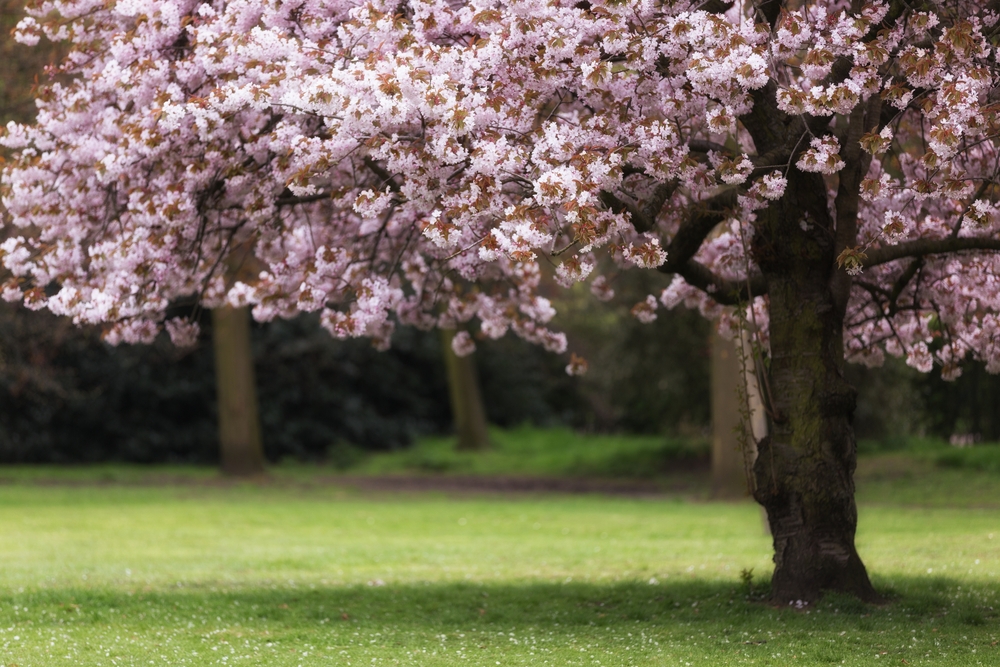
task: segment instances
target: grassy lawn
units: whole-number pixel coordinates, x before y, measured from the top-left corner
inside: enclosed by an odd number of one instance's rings
[[[648,479],[662,476],[679,467],[686,468],[709,461],[710,446],[707,440],[604,434],[578,434],[566,428],[543,429],[526,426],[509,430],[491,429],[492,448],[485,452],[456,452],[452,438],[423,438],[408,449],[367,456],[346,447],[334,447],[330,452],[332,461],[346,471],[361,474],[436,473],[478,475],[527,475]]]
[[[749,503],[711,503],[679,497],[637,498],[544,494],[512,496],[366,493],[323,481],[328,473],[280,468],[269,483],[221,484],[210,471],[179,468],[0,469],[0,476],[0,656],[1,665],[485,665],[1000,665],[1000,476],[962,465],[944,468],[934,459],[890,453],[864,458],[859,469],[860,524],[858,544],[879,589],[893,597],[890,605],[871,608],[833,595],[810,610],[773,609],[757,601],[769,571],[770,548],[759,509]]]

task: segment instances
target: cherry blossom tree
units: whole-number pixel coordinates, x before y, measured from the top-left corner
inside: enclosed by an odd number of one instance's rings
[[[777,602],[813,601],[826,589],[878,600],[855,546],[853,389],[842,376],[845,360],[877,365],[888,352],[927,372],[936,363],[952,378],[970,356],[1000,371],[997,193],[997,0],[750,0],[735,2],[689,0],[37,0],[16,33],[21,41],[68,40],[74,49],[39,96],[37,124],[8,126],[2,143],[17,154],[4,170],[3,199],[9,219],[2,260],[13,276],[1,289],[5,298],[106,327],[109,341],[146,342],[163,326],[182,345],[197,331],[186,318],[163,320],[168,303],[193,297],[208,307],[250,305],[259,321],[315,310],[335,336],[367,336],[386,347],[397,324],[517,335],[561,353],[566,338],[548,327],[554,309],[538,290],[545,264],[565,287],[587,279],[597,297],[610,297],[613,272],[632,267],[674,276],[664,291],[637,304],[632,313],[646,321],[679,303],[720,319],[723,334],[749,328],[767,360],[759,366],[770,423],[753,470],[754,496],[767,510],[775,547],[772,594]],[[254,264],[246,280],[227,281],[223,268],[236,247]],[[475,338],[459,332],[452,347],[470,353]]]

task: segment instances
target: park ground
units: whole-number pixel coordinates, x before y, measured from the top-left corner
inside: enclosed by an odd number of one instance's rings
[[[749,502],[711,503],[698,449],[656,439],[586,439],[562,450],[557,433],[526,430],[496,435],[496,450],[484,457],[451,454],[443,441],[427,441],[412,450],[370,458],[341,457],[338,466],[278,465],[267,478],[238,483],[197,468],[103,466],[86,468],[14,467],[0,469],[0,664],[7,666],[118,665],[560,665],[1000,665],[1000,446],[959,450],[921,442],[907,449],[871,447],[858,466],[859,549],[888,605],[868,606],[834,595],[806,609],[775,608],[765,603],[771,548],[759,508]]]

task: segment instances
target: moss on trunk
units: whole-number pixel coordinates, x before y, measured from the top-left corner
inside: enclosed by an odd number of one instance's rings
[[[775,602],[814,601],[827,589],[847,593],[869,602],[879,600],[854,545],[857,522],[853,476],[856,465],[856,447],[852,424],[856,392],[844,378],[843,311],[834,299],[835,264],[833,224],[826,206],[825,185],[820,177],[800,173],[790,178],[787,197],[760,217],[754,249],[768,285],[771,354],[768,374],[773,424],[769,436],[760,441],[757,461],[754,467],[754,497],[766,508],[775,548],[772,593]]]

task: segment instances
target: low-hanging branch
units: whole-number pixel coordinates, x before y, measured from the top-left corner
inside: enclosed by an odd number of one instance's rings
[[[953,253],[965,251],[985,251],[996,252],[1000,251],[1000,238],[976,237],[960,237],[935,239],[929,238],[917,239],[866,251],[865,256],[861,261],[861,267],[868,268],[905,258],[916,258],[932,255]]]
[[[664,264],[658,268],[659,272],[670,274],[675,273],[683,277],[686,282],[708,294],[715,301],[721,305],[733,306],[749,302],[752,298],[765,295],[767,291],[767,285],[763,276],[759,274],[753,274],[749,280],[731,280],[720,277],[703,264],[693,259],[689,259],[680,267]]]
[[[738,192],[737,188],[729,188],[708,199],[693,205],[689,215],[681,224],[677,232],[666,247],[667,259],[662,269],[671,273],[681,273],[681,269],[698,251],[704,241],[716,226],[728,217],[737,204]]]

